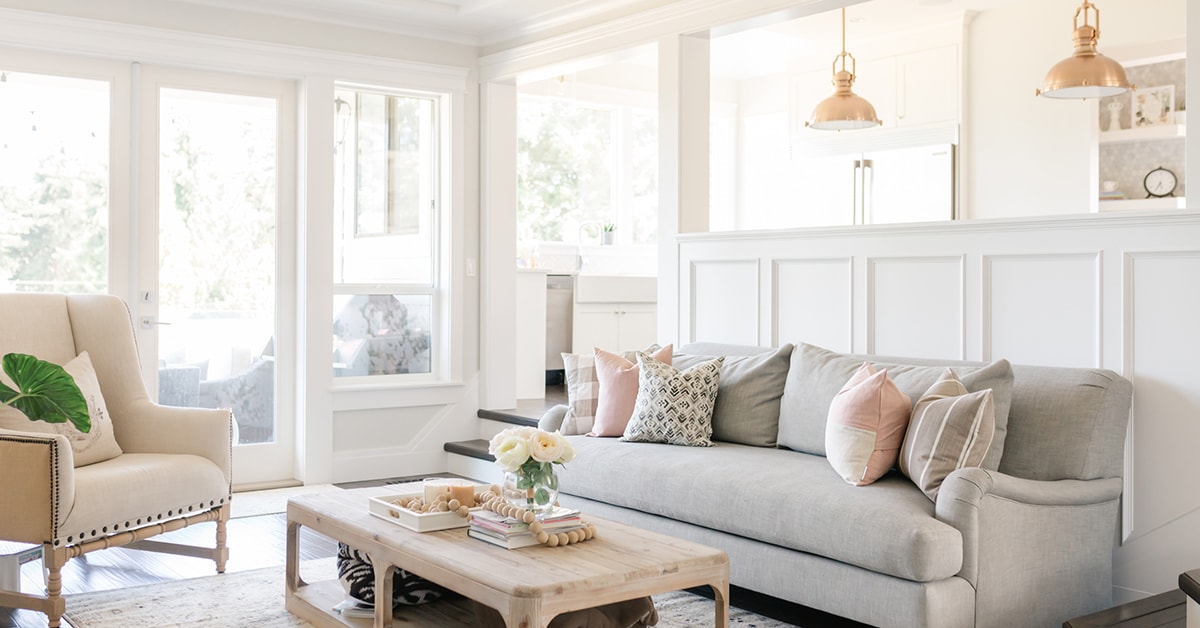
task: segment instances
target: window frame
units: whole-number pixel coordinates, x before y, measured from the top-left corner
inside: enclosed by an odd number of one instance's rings
[[[425,215],[428,221],[430,250],[429,282],[381,281],[354,282],[342,281],[343,251],[346,243],[357,240],[383,242],[395,239],[424,238],[423,234],[355,234],[356,200],[350,200],[352,212],[340,211],[335,197],[331,212],[334,223],[331,300],[341,296],[397,295],[402,296],[429,296],[431,305],[430,320],[430,371],[425,373],[331,376],[333,392],[459,383],[461,366],[452,356],[457,355],[454,308],[456,287],[451,284],[453,223],[456,219],[453,184],[455,175],[453,137],[457,123],[454,102],[457,95],[450,91],[434,91],[349,81],[333,81],[333,98],[346,89],[394,96],[428,99],[434,102],[431,138],[433,142],[432,206]],[[341,132],[335,107],[334,133]],[[334,192],[337,196],[337,174],[334,174]],[[392,175],[389,158],[388,179]],[[334,320],[329,320],[331,334]],[[389,128],[389,145],[392,132]]]

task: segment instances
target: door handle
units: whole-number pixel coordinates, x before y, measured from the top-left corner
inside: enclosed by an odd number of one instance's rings
[[[153,317],[147,316],[142,316],[139,320],[140,329],[148,330],[153,328],[156,326],[172,325],[170,322],[163,322],[155,320]]]

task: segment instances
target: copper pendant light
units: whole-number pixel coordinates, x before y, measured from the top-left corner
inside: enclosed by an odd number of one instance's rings
[[[1035,94],[1051,98],[1068,99],[1099,98],[1123,93],[1132,87],[1122,66],[1117,62],[1097,52],[1096,47],[1099,36],[1099,10],[1088,0],[1084,0],[1075,13],[1073,21],[1075,50],[1071,56],[1054,65],[1047,73],[1041,89],[1035,90]],[[1088,9],[1095,14],[1095,25],[1088,24]],[[1083,17],[1083,25],[1078,24],[1081,13]]]
[[[842,51],[837,55],[832,63],[834,94],[818,103],[805,126],[821,130],[848,130],[869,128],[881,124],[873,106],[865,99],[853,93],[852,88],[856,75],[856,62],[853,56],[846,51],[845,40],[845,7],[841,11]],[[847,71],[847,58],[851,64]],[[842,69],[837,69],[840,60]]]

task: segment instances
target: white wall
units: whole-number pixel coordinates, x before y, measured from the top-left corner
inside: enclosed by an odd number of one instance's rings
[[[962,148],[965,186],[963,218],[994,218],[1088,212],[1095,205],[1098,190],[1095,140],[1098,120],[1094,101],[1056,100],[1033,96],[1051,66],[1072,53],[1071,19],[1080,2],[1076,0],[1033,0],[980,13],[970,23],[967,31],[965,114]],[[1100,53],[1185,36],[1185,0],[1109,0],[1101,4]]]

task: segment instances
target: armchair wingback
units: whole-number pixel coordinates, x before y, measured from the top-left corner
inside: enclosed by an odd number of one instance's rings
[[[225,541],[231,491],[232,417],[228,410],[164,407],[151,402],[141,377],[131,317],[125,302],[110,295],[0,294],[0,355],[15,352],[26,353],[63,365],[87,351],[121,454],[103,461],[77,466],[71,439],[40,424],[6,421],[0,435],[0,511],[0,540],[42,544],[49,577],[46,596],[0,591],[0,605],[45,612],[52,627],[58,626],[66,605],[61,595],[61,567],[71,558],[105,547],[122,546],[214,559],[218,573],[224,571],[228,553]],[[216,521],[216,547],[202,548],[142,540],[154,535],[207,521]]]

